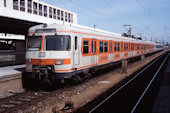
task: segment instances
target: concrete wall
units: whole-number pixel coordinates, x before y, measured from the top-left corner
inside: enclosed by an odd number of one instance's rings
[[[18,92],[23,91],[22,80],[22,75],[16,75],[12,77],[8,77],[2,78],[0,80],[0,96],[1,98],[4,97],[11,95],[9,92]]]
[[[13,7],[13,0],[0,0],[0,7],[5,7],[12,9]],[[6,7],[5,4],[4,3],[6,2]]]
[[[11,9],[13,9],[13,0],[6,0],[7,2],[7,7]]]
[[[4,0],[0,0],[0,7],[4,7]]]

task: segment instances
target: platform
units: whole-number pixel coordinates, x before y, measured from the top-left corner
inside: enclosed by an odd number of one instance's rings
[[[166,68],[164,77],[159,90],[158,94],[157,94],[155,102],[153,106],[152,113],[170,113],[170,58],[169,58],[167,67]]]
[[[10,94],[9,92],[16,92],[21,91],[23,90],[22,83],[22,74],[25,70],[25,65],[16,65],[14,66],[0,67],[0,98],[7,96],[11,95]]]

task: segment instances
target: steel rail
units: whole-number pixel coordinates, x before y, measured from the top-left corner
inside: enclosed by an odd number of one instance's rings
[[[150,86],[158,74],[159,72],[162,68],[162,67],[169,56],[169,53],[166,58],[165,58],[163,62],[157,71],[148,85],[145,89],[144,91],[135,105],[132,110],[131,113],[134,113],[135,110],[141,101],[144,96],[148,90]]]
[[[167,53],[165,53],[163,54],[156,59],[146,67],[141,71],[137,74],[131,79],[119,88],[105,99],[96,106],[91,110],[88,112],[91,113],[98,108],[104,103],[108,100],[114,95],[118,92],[123,88],[137,77],[151,66],[162,57]]]

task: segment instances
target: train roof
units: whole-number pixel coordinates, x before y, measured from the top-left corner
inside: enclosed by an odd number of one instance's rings
[[[107,31],[96,28],[88,27],[89,26],[84,26],[76,24],[70,24],[64,23],[62,24],[52,24],[46,25],[48,26],[44,28],[47,29],[54,28],[58,28],[55,30],[57,30],[61,31],[59,30],[66,31],[64,30],[70,31],[79,30],[77,31],[82,31],[82,32],[91,34],[96,33],[98,35],[106,35],[110,37],[114,37],[119,38],[122,42],[122,40],[131,41],[132,41],[140,43],[151,44],[155,44],[155,42],[147,41],[136,39],[129,37],[124,37],[120,35],[122,34]],[[39,25],[35,26],[34,26],[29,29],[29,32],[35,32],[36,29],[43,29],[44,24]]]

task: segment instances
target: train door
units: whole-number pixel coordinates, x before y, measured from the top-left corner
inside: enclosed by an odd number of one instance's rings
[[[79,44],[79,40],[77,36],[75,36],[74,40],[73,53],[73,62],[74,68],[77,68],[80,63],[80,55],[78,54],[80,54],[79,50],[80,52]]]
[[[113,55],[114,57],[113,52],[113,42],[111,40],[109,43],[109,47],[110,57],[110,61],[114,60],[113,59]]]
[[[92,39],[91,44],[91,54],[92,52],[91,61],[92,65],[96,65],[97,63],[97,53],[96,55],[97,51],[97,40],[96,39]]]

